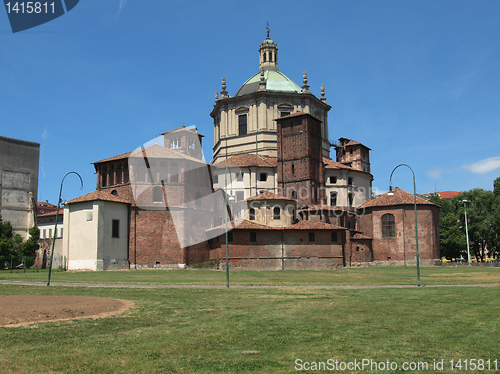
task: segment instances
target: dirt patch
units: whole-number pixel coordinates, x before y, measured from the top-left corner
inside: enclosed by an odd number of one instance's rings
[[[26,325],[41,322],[47,322],[85,318],[103,318],[119,314],[132,307],[134,303],[130,301],[109,298],[93,297],[69,296],[49,296],[27,295],[0,295],[0,327],[13,327]]]

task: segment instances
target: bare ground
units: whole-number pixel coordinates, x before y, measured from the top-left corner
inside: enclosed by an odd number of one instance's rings
[[[85,318],[102,318],[119,314],[130,308],[134,305],[131,301],[108,298],[96,297],[68,296],[49,296],[27,295],[0,295],[0,327],[13,327],[27,325],[34,323],[58,321]]]

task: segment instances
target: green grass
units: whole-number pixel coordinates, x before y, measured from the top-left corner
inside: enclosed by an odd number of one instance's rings
[[[104,319],[42,323],[26,327],[0,328],[0,372],[5,373],[259,373],[294,373],[295,360],[320,361],[335,359],[345,362],[366,359],[377,361],[412,362],[428,362],[431,368],[420,373],[432,373],[433,360],[482,359],[498,360],[500,328],[498,313],[500,303],[498,287],[467,288],[361,289],[352,290],[324,289],[151,289],[64,287],[32,287],[0,284],[0,294],[77,295],[110,297],[131,300],[137,306],[121,315]],[[309,273],[301,275],[316,283],[324,272]],[[244,354],[243,351],[259,351],[255,354]],[[158,271],[158,276],[171,273]],[[445,363],[445,373],[451,372]]]
[[[395,267],[386,267],[348,268],[342,269],[318,271],[230,271],[230,285],[309,286],[313,285],[324,286],[400,285],[416,285],[416,267]],[[226,281],[225,271],[207,270],[124,270],[122,271],[88,272],[69,272],[53,271],[51,282],[118,284],[160,284],[183,285],[209,285],[224,286]],[[421,281],[422,285],[500,283],[500,268],[489,268],[460,266],[458,267],[421,267]],[[0,280],[22,280],[46,282],[48,275],[47,271],[30,271],[25,272],[21,271],[10,273],[10,271],[0,271]]]

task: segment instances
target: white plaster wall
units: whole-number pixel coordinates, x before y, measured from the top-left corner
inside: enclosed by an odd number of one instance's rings
[[[66,255],[68,263],[68,270],[96,270],[97,252],[98,243],[97,239],[98,206],[91,202],[83,202],[66,205],[64,216],[64,232],[63,251]]]
[[[123,263],[128,261],[128,205],[122,203],[118,203],[103,201],[99,201],[95,203],[98,205],[99,218],[97,259],[102,261],[101,268],[96,270],[106,270],[111,268],[120,267]],[[112,237],[112,220],[119,220],[119,238]]]

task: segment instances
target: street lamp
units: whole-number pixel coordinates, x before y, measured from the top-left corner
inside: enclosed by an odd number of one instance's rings
[[[60,190],[58,199],[58,203],[56,213],[56,218],[55,222],[54,235],[52,243],[51,257],[50,261],[48,279],[47,286],[50,286],[51,274],[53,260],[55,243],[57,231],[57,227],[59,211],[60,206],[63,183],[66,177],[70,174],[75,174],[80,178],[81,184],[81,189],[83,189],[83,182],[82,177],[76,172],[72,171],[67,173],[66,173],[62,179],[60,186]]]
[[[416,253],[417,275],[417,286],[420,287],[420,275],[419,256],[418,233],[417,207],[416,200],[416,188],[415,175],[413,170],[409,165],[405,164],[400,164],[393,169],[390,176],[390,183],[388,196],[394,196],[394,193],[392,191],[392,177],[395,170],[401,166],[405,166],[409,168],[411,171],[413,176],[414,194],[414,200],[415,220],[415,227],[416,249]]]
[[[468,264],[469,266],[471,262],[470,255],[469,239],[468,232],[468,225],[467,216],[466,203],[470,203],[471,202],[465,199],[464,200],[460,201],[464,203],[465,219],[466,230],[467,248],[468,260]]]

